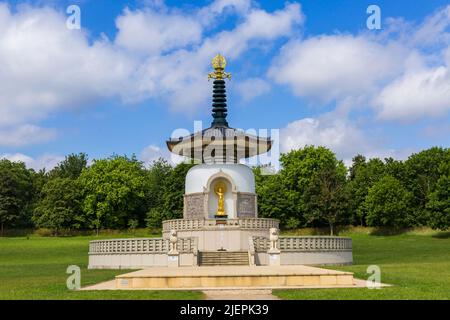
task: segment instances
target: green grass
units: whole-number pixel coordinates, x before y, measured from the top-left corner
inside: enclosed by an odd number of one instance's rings
[[[353,238],[354,266],[331,267],[334,269],[354,272],[356,278],[365,279],[369,276],[366,272],[367,266],[374,264],[381,268],[381,281],[395,286],[376,290],[362,289],[320,289],[298,290],[275,290],[274,294],[284,299],[450,299],[450,240],[449,233],[434,234],[427,232],[410,232],[405,234],[389,236],[377,236],[364,233],[345,234]],[[186,291],[71,291],[66,288],[66,270],[69,265],[78,265],[81,269],[82,286],[110,280],[116,275],[127,272],[127,270],[87,270],[88,254],[88,242],[95,239],[112,238],[106,235],[99,237],[80,236],[72,237],[33,237],[0,238],[0,299],[202,299],[202,292]],[[113,237],[130,237],[130,234],[121,234]]]
[[[87,270],[88,256],[88,244],[90,240],[101,239],[96,237],[77,236],[79,237],[40,237],[0,238],[0,299],[199,299],[203,296],[201,292],[185,291],[73,291],[66,289],[66,280],[68,276],[65,271],[69,265],[78,265],[81,269],[81,285],[83,286],[113,279],[115,275],[122,274],[128,270]]]
[[[322,289],[300,290],[276,290],[272,293],[283,299],[450,299],[450,238],[448,233],[434,234],[426,233],[412,233],[390,236],[379,236],[364,234],[349,234],[353,240],[353,248],[354,262],[353,266],[329,267],[334,269],[354,272],[355,278],[366,279],[370,276],[366,272],[368,265],[378,265],[381,270],[381,282],[394,285],[390,287],[386,287],[379,289],[360,288],[356,289]]]

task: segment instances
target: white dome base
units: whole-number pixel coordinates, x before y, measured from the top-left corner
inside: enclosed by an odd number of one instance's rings
[[[224,205],[227,218],[253,218],[257,217],[257,208],[254,176],[252,170],[247,166],[240,164],[201,164],[193,167],[189,170],[186,176],[184,203],[184,218],[189,219],[208,218],[212,218],[217,214],[218,206],[218,196],[213,188],[220,182],[224,184],[226,188],[224,196]]]
[[[255,181],[252,169],[245,165],[241,164],[200,164],[191,168],[186,175],[185,188],[185,193],[188,194],[200,192],[203,192],[205,188],[208,188],[208,183],[211,183],[210,179],[215,176],[228,176],[231,180],[232,183],[238,192],[244,192],[255,193]]]

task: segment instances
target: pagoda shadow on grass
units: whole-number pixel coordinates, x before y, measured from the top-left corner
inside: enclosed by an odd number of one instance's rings
[[[230,127],[227,121],[226,79],[232,76],[225,71],[226,62],[224,57],[219,54],[214,57],[212,64],[214,71],[207,76],[214,79],[213,84],[212,112],[213,120],[210,127],[187,136],[168,140],[166,145],[172,153],[192,159],[198,163],[187,172],[185,184],[183,219],[163,220],[163,238],[120,239],[92,241],[90,245],[89,268],[143,268],[152,266],[239,265],[285,265],[308,264],[352,264],[352,239],[339,237],[282,237],[278,236],[279,220],[258,218],[257,199],[253,172],[248,166],[240,164],[240,160],[268,152],[272,146],[271,137],[258,137]]]

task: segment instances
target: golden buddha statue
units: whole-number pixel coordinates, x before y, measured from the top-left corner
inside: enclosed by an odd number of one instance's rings
[[[218,197],[218,206],[217,210],[216,215],[222,215],[222,216],[226,215],[225,210],[224,196],[226,191],[226,185],[222,182],[218,182],[216,185],[214,190],[216,194]]]

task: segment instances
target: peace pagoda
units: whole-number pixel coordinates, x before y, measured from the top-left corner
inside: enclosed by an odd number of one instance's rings
[[[166,143],[169,150],[173,153],[193,160],[197,164],[188,171],[185,180],[185,188],[183,218],[163,221],[162,238],[142,238],[99,240],[91,241],[89,249],[89,268],[144,269],[129,277],[125,275],[116,277],[118,288],[158,287],[171,287],[167,279],[174,276],[174,270],[180,270],[177,276],[195,280],[197,286],[203,286],[200,278],[205,277],[211,280],[214,274],[221,277],[221,282],[225,286],[223,268],[232,266],[240,267],[240,277],[253,276],[262,272],[275,275],[271,281],[285,281],[291,276],[293,283],[300,281],[298,277],[301,272],[309,274],[313,271],[304,269],[306,265],[352,264],[352,243],[351,238],[323,236],[286,237],[279,235],[279,220],[258,217],[257,195],[255,191],[255,179],[251,168],[241,163],[241,160],[266,153],[271,149],[273,142],[270,137],[255,136],[230,127],[227,120],[227,109],[226,80],[232,76],[225,71],[226,59],[218,53],[212,60],[213,71],[208,76],[208,80],[213,78],[212,111],[212,119],[211,126],[203,130],[184,136],[169,139]],[[351,285],[352,277],[342,272],[341,277]],[[224,268],[230,272],[230,286],[237,272]],[[183,282],[178,278],[178,287],[193,287]],[[161,277],[167,277],[164,283],[160,281]],[[322,271],[326,275],[328,271]]]
[[[249,236],[269,237],[269,228],[278,228],[278,221],[273,219],[264,219],[258,218],[257,209],[257,196],[255,192],[255,181],[252,169],[245,165],[240,164],[240,160],[268,152],[273,144],[270,138],[250,135],[230,127],[227,120],[226,79],[231,79],[231,74],[225,72],[226,60],[222,55],[218,54],[212,60],[213,71],[208,76],[208,80],[213,78],[212,114],[213,120],[210,127],[187,136],[166,141],[169,150],[173,153],[195,160],[198,164],[191,168],[187,174],[185,182],[184,209],[184,219],[164,221],[163,226],[163,232],[165,236],[172,230],[176,230],[180,237],[197,237],[200,251],[239,251],[248,250],[248,240]]]

